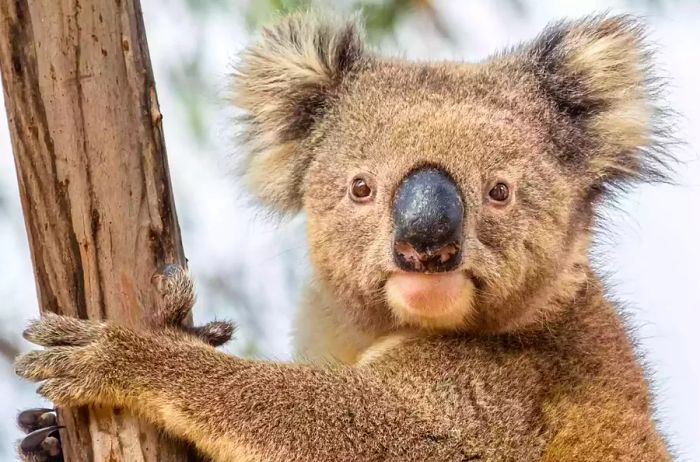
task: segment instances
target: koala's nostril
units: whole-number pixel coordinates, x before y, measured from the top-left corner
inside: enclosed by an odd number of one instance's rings
[[[407,271],[433,272],[453,270],[460,264],[464,211],[460,193],[453,181],[443,172],[434,168],[425,168],[411,173],[401,182],[395,194],[393,215],[394,221],[394,259],[398,266]]]
[[[404,241],[397,241],[394,245],[395,258],[396,257],[401,260],[400,265],[402,267],[409,266],[419,268],[422,266],[421,261],[421,254],[410,244]]]
[[[395,259],[400,268],[407,271],[424,272],[433,272],[448,271],[453,269],[459,264],[460,248],[457,243],[451,243],[436,249],[418,252],[410,243],[403,241],[396,241],[394,245]]]

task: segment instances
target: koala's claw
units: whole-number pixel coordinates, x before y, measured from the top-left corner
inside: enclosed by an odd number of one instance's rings
[[[55,450],[58,439],[50,435],[58,432],[61,427],[55,426],[56,425],[38,429],[28,434],[23,439],[20,444],[20,450],[27,452],[34,452],[38,449],[50,449]],[[49,442],[49,444],[45,444],[47,438],[53,438]],[[55,456],[56,454],[51,454]]]
[[[24,432],[29,433],[38,429],[56,425],[56,417],[54,409],[46,408],[32,408],[20,412],[17,417],[17,423]]]
[[[62,462],[63,460],[59,430],[64,427],[56,425],[56,416],[53,409],[38,408],[25,410],[18,415],[17,420],[20,427],[28,433],[20,442],[18,446],[18,452],[21,460],[28,462]]]

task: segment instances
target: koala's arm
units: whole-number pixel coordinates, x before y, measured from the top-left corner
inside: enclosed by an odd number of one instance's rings
[[[199,340],[175,331],[138,332],[118,326],[50,315],[31,325],[24,335],[33,342],[50,348],[32,352],[17,360],[16,369],[19,375],[32,380],[45,380],[38,391],[61,407],[96,403],[126,408],[154,422],[173,434],[189,441],[216,460],[325,461],[362,460],[462,460],[470,454],[461,452],[457,443],[420,415],[418,404],[370,372],[350,367],[323,368],[306,365],[251,361],[225,355]]]

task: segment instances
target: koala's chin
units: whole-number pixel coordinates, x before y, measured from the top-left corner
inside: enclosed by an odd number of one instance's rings
[[[462,272],[453,272],[428,274],[401,272],[392,273],[385,286],[387,301],[394,315],[402,325],[434,329],[451,329],[463,327],[469,324],[473,311],[474,284],[471,279]]]

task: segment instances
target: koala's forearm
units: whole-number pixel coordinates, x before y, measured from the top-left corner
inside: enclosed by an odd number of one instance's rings
[[[143,413],[170,431],[199,445],[201,450],[220,460],[268,460],[272,461],[415,460],[462,460],[469,453],[462,453],[449,435],[419,415],[417,402],[408,401],[377,378],[349,367],[324,369],[306,365],[274,363],[244,360],[227,356],[208,348],[200,348],[167,358],[150,368],[151,380],[139,381],[148,385],[133,402],[136,411]]]
[[[221,354],[198,338],[169,329],[152,332],[139,332],[114,325],[46,314],[25,331],[25,338],[49,349],[33,351],[18,358],[14,367],[20,376],[43,383],[37,391],[60,406],[95,404],[124,407],[149,419],[172,434],[187,439],[216,461],[486,461],[537,460],[541,462],[606,461],[665,461],[670,460],[649,416],[643,389],[624,386],[629,380],[618,381],[616,376],[580,387],[561,386],[553,394],[540,387],[541,363],[503,357],[497,363],[486,357],[458,339],[411,344],[359,367],[321,367],[245,360]],[[434,364],[438,358],[444,363],[439,370],[423,370],[423,377],[403,374],[409,364]],[[504,368],[513,362],[512,373],[502,384]],[[471,369],[481,371],[473,380],[462,380]],[[513,379],[523,387],[512,387]],[[556,383],[567,383],[555,376]]]

